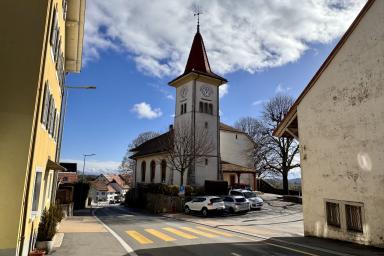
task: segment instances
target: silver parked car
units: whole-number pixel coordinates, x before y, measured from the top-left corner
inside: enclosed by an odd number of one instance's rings
[[[240,212],[246,212],[250,210],[250,204],[248,200],[245,197],[241,196],[225,196],[223,199],[225,205],[225,209],[231,213]]]
[[[263,205],[263,199],[257,196],[256,193],[248,190],[236,189],[232,190],[231,190],[229,194],[232,195],[240,196],[244,196],[250,203],[250,208],[253,209],[261,209],[261,208]]]

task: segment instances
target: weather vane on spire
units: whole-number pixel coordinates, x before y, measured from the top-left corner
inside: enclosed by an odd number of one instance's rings
[[[200,7],[198,6],[196,6],[194,16],[197,16],[197,32],[199,32],[199,25],[200,27],[199,22],[199,17],[202,13],[203,14],[200,10]]]

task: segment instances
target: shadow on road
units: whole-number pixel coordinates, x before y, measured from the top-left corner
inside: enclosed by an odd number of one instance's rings
[[[340,255],[348,255],[375,256],[384,255],[384,251],[376,248],[363,246],[330,240],[326,240],[304,237],[279,237],[261,241],[253,242],[216,243],[199,244],[146,249],[139,250],[135,251],[138,256],[164,256],[175,255],[179,256],[200,255],[240,255],[244,256],[249,255],[284,255],[288,256],[295,255],[317,255],[321,256]]]

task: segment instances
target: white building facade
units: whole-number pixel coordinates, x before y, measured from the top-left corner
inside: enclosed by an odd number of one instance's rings
[[[275,132],[276,136],[296,137],[300,143],[300,151],[302,175],[304,227],[305,235],[345,240],[384,248],[384,156],[384,28],[384,0],[369,0],[366,5],[330,55],[300,96]]]

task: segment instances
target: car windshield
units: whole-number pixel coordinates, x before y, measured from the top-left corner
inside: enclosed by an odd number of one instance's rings
[[[222,202],[223,200],[220,198],[211,198],[210,201],[212,203]]]
[[[258,196],[253,192],[245,192],[244,194],[245,198],[252,198]]]
[[[247,200],[244,198],[235,198],[235,201],[241,203],[239,202],[244,202]]]

